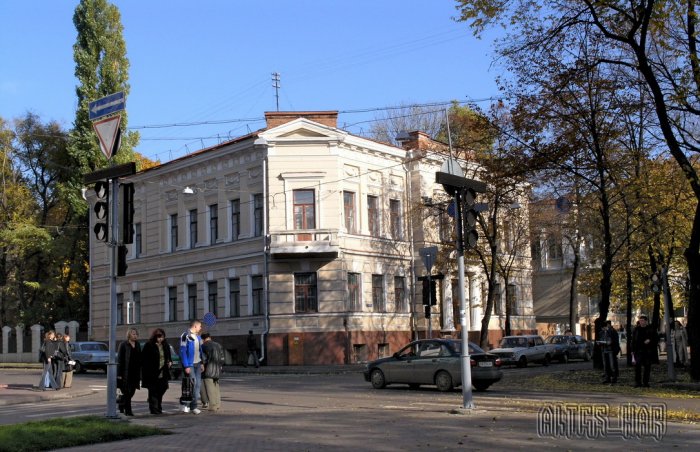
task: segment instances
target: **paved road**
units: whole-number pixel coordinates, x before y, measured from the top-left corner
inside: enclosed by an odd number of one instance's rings
[[[93,451],[135,450],[168,451],[199,448],[209,451],[252,450],[258,451],[359,450],[512,450],[523,449],[608,450],[612,449],[659,450],[671,448],[682,450],[700,450],[700,429],[693,425],[669,423],[660,441],[621,438],[613,422],[607,425],[608,430],[596,432],[597,439],[538,436],[538,413],[518,409],[529,400],[563,400],[579,403],[617,403],[622,400],[608,394],[595,395],[536,393],[518,394],[501,384],[493,386],[493,391],[474,394],[476,409],[461,415],[455,409],[461,406],[461,392],[441,393],[431,388],[410,390],[405,387],[390,387],[384,390],[373,390],[360,374],[263,374],[243,373],[228,376],[222,380],[223,414],[204,413],[198,416],[177,413],[176,398],[179,392],[175,386],[166,394],[166,416],[148,416],[145,391],[138,391],[134,404],[136,416],[129,422],[162,427],[176,434],[78,448],[66,450]],[[93,394],[69,399],[0,406],[0,424],[30,419],[40,419],[61,414],[105,414],[105,377],[101,374],[76,375],[74,389]],[[32,372],[0,370],[1,381],[35,378]],[[506,378],[524,378],[527,370],[513,369]]]

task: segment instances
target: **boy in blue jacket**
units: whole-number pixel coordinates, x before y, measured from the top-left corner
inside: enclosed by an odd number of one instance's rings
[[[190,328],[180,336],[180,356],[183,369],[185,376],[194,380],[194,385],[192,397],[192,401],[188,404],[183,404],[181,407],[182,412],[187,413],[191,411],[194,415],[202,413],[197,406],[197,399],[200,393],[201,383],[201,374],[203,370],[203,361],[202,340],[199,334],[201,330],[201,322],[198,320],[193,320],[190,324]]]

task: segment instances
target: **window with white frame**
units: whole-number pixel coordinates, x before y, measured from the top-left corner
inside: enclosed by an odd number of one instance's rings
[[[209,216],[210,244],[215,244],[218,239],[219,234],[218,223],[218,204],[213,204],[209,206]]]
[[[301,190],[293,190],[293,207],[294,229],[315,229],[315,195],[314,190],[305,189]]]
[[[141,256],[142,252],[142,240],[141,223],[134,223],[134,256],[137,258]]]
[[[255,194],[253,198],[253,207],[254,229],[254,236],[258,237],[263,235],[263,194]]]
[[[355,192],[345,191],[343,193],[344,221],[346,230],[349,233],[356,233],[356,223]]]
[[[169,310],[168,320],[172,322],[177,321],[177,287],[171,285],[168,289],[168,312]]]
[[[188,284],[187,288],[188,304],[188,312],[189,320],[193,320],[197,318],[197,288],[196,284]]]
[[[235,199],[230,201],[231,213],[231,240],[235,241],[239,238],[240,232],[240,199]]]
[[[295,311],[297,313],[318,312],[317,287],[316,273],[295,273],[294,275]]]
[[[361,274],[359,273],[348,272],[347,276],[348,294],[348,310],[352,312],[357,312],[362,311],[361,300]]]
[[[401,240],[403,237],[402,229],[400,201],[396,199],[390,199],[389,203],[390,209],[390,222],[392,238]]]
[[[209,281],[207,285],[208,305],[208,311],[218,317],[218,308],[217,304],[218,290],[216,281]]]
[[[198,238],[198,214],[197,209],[190,209],[189,212],[189,244],[190,248],[195,248]]]
[[[240,317],[240,278],[229,278],[229,312],[231,317]]]
[[[396,312],[407,312],[408,310],[406,300],[405,281],[405,277],[401,276],[394,276],[394,291],[395,305]]]
[[[262,315],[263,295],[263,278],[260,274],[251,278],[252,288],[252,315]]]
[[[176,252],[178,245],[178,214],[171,214],[169,222],[170,224],[170,252]]]
[[[368,226],[370,235],[374,237],[380,237],[380,226],[379,203],[379,198],[376,196],[368,195],[367,200]]]
[[[373,308],[374,312],[386,312],[386,307],[384,287],[384,276],[375,274],[372,277],[372,294]]]
[[[127,324],[137,324],[141,322],[141,306],[140,291],[133,291],[132,294],[132,301],[127,304]]]

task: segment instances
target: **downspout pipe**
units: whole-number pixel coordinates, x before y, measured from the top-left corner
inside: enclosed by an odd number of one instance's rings
[[[268,184],[268,158],[266,153],[263,162],[263,216],[264,248],[263,273],[264,283],[263,292],[265,315],[264,319],[265,325],[260,338],[261,350],[261,354],[259,358],[260,363],[264,362],[266,358],[266,339],[269,333],[270,328],[269,289],[269,271],[270,239],[269,226],[268,193],[269,189]]]

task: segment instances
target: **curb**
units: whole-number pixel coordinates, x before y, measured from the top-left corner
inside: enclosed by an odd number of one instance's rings
[[[17,394],[6,397],[0,396],[0,406],[5,406],[54,400],[69,399],[88,396],[99,392],[91,389],[84,389],[72,391],[58,390],[60,391],[44,391],[36,388],[31,390],[24,390],[22,394]]]

